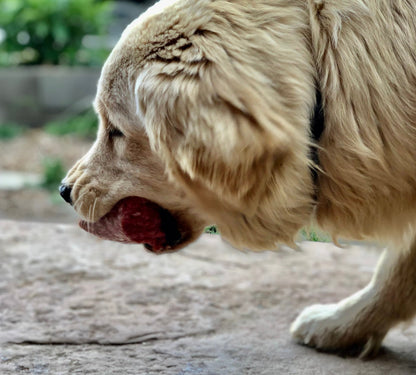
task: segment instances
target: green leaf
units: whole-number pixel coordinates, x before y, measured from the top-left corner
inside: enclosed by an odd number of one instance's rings
[[[53,24],[53,28],[52,30],[55,42],[59,44],[59,45],[63,45],[69,41],[70,35],[69,36],[69,31],[63,24],[59,23],[55,23]]]
[[[46,38],[49,32],[49,27],[50,25],[45,21],[39,21],[39,22],[35,24],[34,32],[36,36],[36,37],[44,39],[45,38]]]

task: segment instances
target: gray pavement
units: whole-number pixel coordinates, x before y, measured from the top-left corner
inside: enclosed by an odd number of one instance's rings
[[[160,256],[147,253],[142,246],[118,244],[99,240],[83,232],[75,226],[0,221],[0,374],[123,374],[227,375],[322,374],[416,374],[416,329],[414,324],[396,329],[387,336],[381,353],[375,360],[365,361],[320,353],[292,342],[288,330],[290,323],[305,306],[318,302],[334,302],[354,292],[367,283],[378,257],[378,250],[355,246],[343,250],[329,244],[304,242],[299,253],[288,249],[280,252],[244,253],[231,248],[217,236],[205,235],[193,245],[178,253]]]

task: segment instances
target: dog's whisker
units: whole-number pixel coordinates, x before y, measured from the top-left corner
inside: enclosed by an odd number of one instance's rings
[[[97,196],[94,200],[92,212],[92,218],[95,219],[96,207],[98,201]]]
[[[87,227],[88,225],[88,231],[90,231],[90,229],[91,225],[90,225],[92,217],[92,213],[93,205],[91,205],[93,204],[89,205],[88,214]]]

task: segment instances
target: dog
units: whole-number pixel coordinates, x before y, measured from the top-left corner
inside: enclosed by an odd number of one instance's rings
[[[83,228],[106,238],[134,242],[133,231],[143,231],[143,236],[136,240],[156,252],[177,250],[195,240],[208,224],[216,224],[224,238],[237,247],[256,250],[273,249],[282,244],[293,245],[298,230],[314,221],[336,239],[370,239],[386,245],[373,278],[367,287],[336,304],[311,306],[305,309],[291,326],[291,333],[298,342],[325,351],[355,350],[363,356],[375,355],[389,329],[398,323],[412,318],[416,311],[416,25],[416,2],[409,0],[161,0],[128,26],[103,67],[94,104],[100,120],[97,139],[89,152],[69,171],[60,188],[61,194],[83,218]],[[122,238],[118,236],[127,222],[120,219],[127,206],[146,217],[152,226],[133,229]],[[140,202],[131,202],[129,197],[140,197]]]

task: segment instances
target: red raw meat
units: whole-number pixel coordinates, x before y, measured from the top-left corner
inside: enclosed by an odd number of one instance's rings
[[[104,216],[98,221],[94,223],[89,223],[85,221],[80,221],[80,227],[90,233],[104,239],[127,243],[141,243],[145,244],[147,249],[156,252],[168,249],[180,241],[180,235],[173,217],[165,210],[156,204],[144,198],[138,197],[129,197],[121,200]]]

